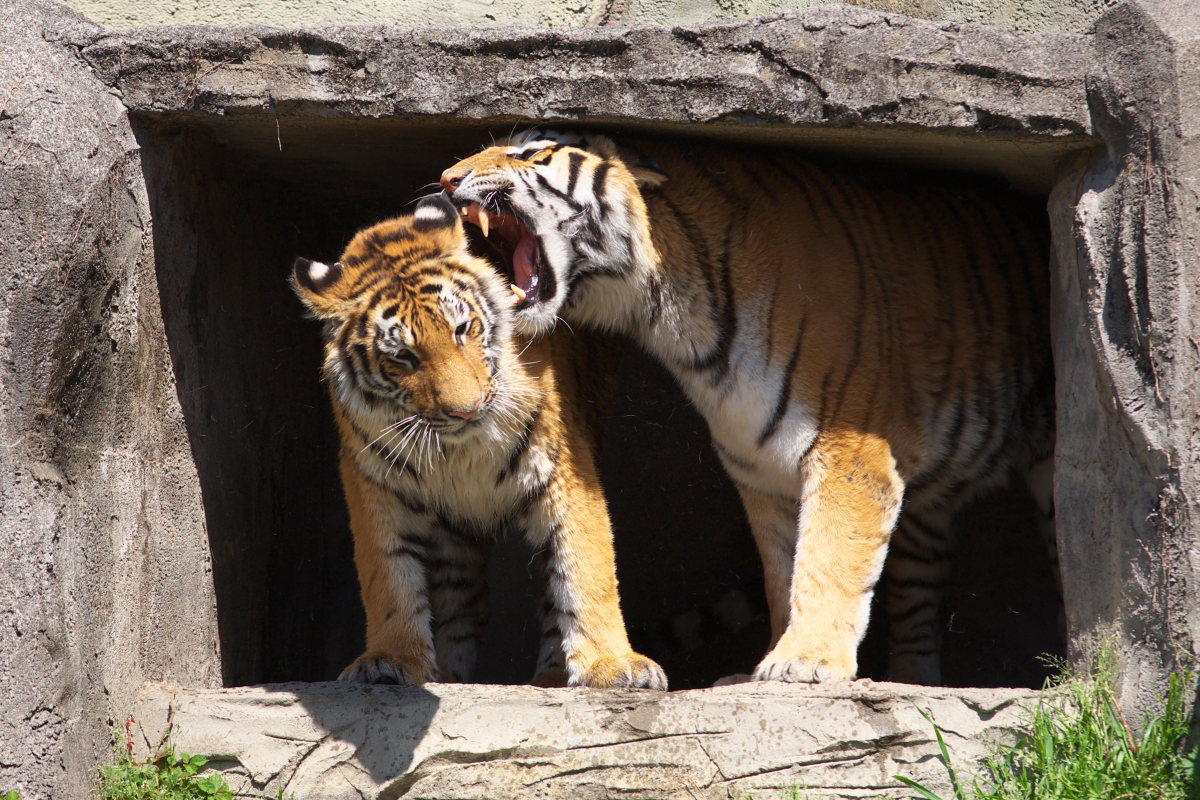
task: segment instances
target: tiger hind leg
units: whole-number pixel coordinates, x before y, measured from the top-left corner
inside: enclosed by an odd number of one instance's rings
[[[951,541],[951,518],[948,512],[906,508],[901,516],[891,545],[885,576],[887,598],[888,634],[888,658],[887,681],[926,685],[940,685],[942,681],[940,652],[942,635],[941,608],[944,590],[950,571]]]
[[[790,614],[792,575],[797,533],[798,503],[794,499],[768,496],[738,482],[737,486],[763,567],[764,585],[771,626],[771,648],[775,645],[786,629]]]
[[[581,473],[568,455],[549,488],[530,510],[525,531],[532,546],[544,550],[545,578],[543,625],[543,651],[536,682],[556,683],[562,674],[554,672],[560,663],[565,666],[566,684],[573,686],[667,689],[667,678],[660,665],[631,648],[619,604],[613,540],[607,510],[599,483],[590,472]],[[559,642],[563,661],[545,650]]]
[[[487,542],[455,532],[446,532],[438,537],[439,547],[430,559],[428,580],[434,628],[434,647],[440,680],[447,682],[465,682],[472,678],[488,617],[487,559],[490,548]]]

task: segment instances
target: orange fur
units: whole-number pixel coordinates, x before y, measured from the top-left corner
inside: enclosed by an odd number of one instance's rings
[[[334,266],[298,260],[293,282],[299,296],[325,326],[325,371],[341,441],[341,473],[355,544],[355,557],[367,619],[366,650],[340,676],[347,680],[405,683],[468,679],[485,614],[483,550],[490,540],[511,528],[520,529],[547,562],[544,640],[537,680],[544,683],[563,677],[572,685],[667,687],[661,668],[630,648],[620,610],[610,522],[594,459],[593,421],[587,403],[604,392],[588,369],[598,349],[589,339],[562,332],[531,343],[511,331],[510,294],[490,265],[470,255],[457,214],[443,200],[423,200],[414,216],[390,220],[358,233]]]
[[[758,666],[757,678],[810,681],[853,678],[857,669],[855,650],[866,628],[869,602],[888,551],[893,677],[928,683],[939,681],[937,607],[951,543],[950,517],[968,499],[1049,454],[1052,443],[1046,311],[1046,241],[1025,203],[1000,189],[968,186],[964,180],[879,182],[869,169],[839,172],[785,154],[683,142],[636,140],[623,150],[601,135],[532,131],[464,160],[444,171],[442,181],[458,205],[518,220],[537,245],[538,302],[518,310],[518,324],[531,333],[546,330],[560,314],[574,324],[627,333],[667,366],[708,422],[718,453],[741,493],[764,566],[773,631],[772,649]]]

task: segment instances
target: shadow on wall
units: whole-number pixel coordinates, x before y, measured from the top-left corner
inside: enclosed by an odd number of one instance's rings
[[[214,566],[225,685],[331,679],[361,651],[364,624],[337,466],[337,439],[319,376],[319,333],[285,282],[294,256],[335,259],[356,229],[402,211],[449,164],[490,139],[480,127],[435,128],[399,121],[283,120],[277,130],[274,118],[144,118],[136,119],[152,207],[159,289],[178,391],[200,477]],[[722,675],[751,671],[769,644],[760,566],[737,496],[712,454],[702,422],[660,368],[633,352],[623,362],[619,397],[609,422],[602,466],[616,533],[623,603],[634,646],[663,663],[675,688],[703,687]],[[1054,630],[1053,590],[1028,501],[1016,495],[985,500],[973,534],[965,534],[947,600],[946,677],[951,685],[1039,685],[1045,673],[1035,656],[1064,649]],[[479,680],[502,683],[526,682],[533,673],[538,628],[528,551],[519,539],[497,546],[490,573],[493,615]],[[885,663],[883,614],[878,612],[861,654],[862,674],[879,679]]]

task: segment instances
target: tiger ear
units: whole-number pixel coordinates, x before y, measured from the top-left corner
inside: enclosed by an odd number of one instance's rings
[[[461,227],[461,222],[458,210],[451,201],[447,193],[444,191],[437,194],[424,197],[418,201],[413,218],[413,230],[423,233],[441,229],[450,230]]]
[[[412,219],[413,231],[420,234],[443,237],[442,247],[449,251],[466,249],[466,238],[458,208],[452,202],[444,190],[437,194],[424,197],[418,201]]]
[[[315,316],[323,318],[334,316],[342,303],[342,299],[334,289],[344,276],[344,269],[341,262],[330,264],[297,257],[293,263],[292,287],[300,299]]]
[[[630,173],[637,186],[644,188],[656,189],[666,182],[668,178],[666,174],[657,169],[657,165],[651,166],[639,164],[630,167]]]
[[[590,135],[586,141],[586,148],[607,160],[618,159],[625,165],[636,185],[642,188],[657,188],[667,181],[667,176],[653,159],[646,156],[636,150],[619,147],[611,138],[601,135]]]

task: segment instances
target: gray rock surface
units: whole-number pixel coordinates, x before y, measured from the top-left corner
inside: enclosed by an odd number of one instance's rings
[[[1105,642],[1117,642],[1126,706],[1144,709],[1170,670],[1194,670],[1200,631],[1200,561],[1196,530],[1200,518],[1200,318],[1200,124],[1200,5],[1180,0],[1149,0],[1120,6],[1105,16],[1096,31],[1096,60],[1089,78],[1089,103],[1108,152],[1080,167],[1059,184],[1050,200],[1059,268],[1055,286],[1057,379],[1059,391],[1056,503],[1062,546],[1062,566],[1075,658],[1084,658]]]
[[[128,709],[138,688],[146,679],[169,678],[201,686],[220,683],[217,636],[203,515],[159,315],[149,217],[138,151],[123,106],[61,39],[96,29],[54,3],[23,0],[0,4],[0,264],[5,265],[0,300],[0,542],[0,755],[0,786],[32,799],[86,797],[94,765],[108,754],[109,725]]]
[[[202,4],[191,0],[69,0],[68,4],[109,28],[128,28],[152,25],[189,24],[243,25],[258,24],[293,27],[384,24],[408,27],[438,26],[480,28],[518,26],[582,27],[588,25],[665,25],[762,16],[824,4],[825,0],[584,0],[569,4],[556,0],[490,0],[486,2],[443,3],[436,0],[256,0],[251,6],[237,0],[211,0]],[[986,4],[973,0],[857,0],[856,5],[919,18],[984,24],[1027,32],[1052,31],[1085,32],[1114,0],[995,0]]]
[[[522,798],[683,800],[776,797],[796,787],[814,798],[900,797],[910,795],[893,777],[901,773],[948,797],[950,787],[925,710],[943,731],[957,767],[967,773],[996,743],[1011,742],[1037,698],[1034,692],[1014,690],[942,690],[862,681],[821,687],[756,683],[674,693],[435,684],[409,689],[321,684],[287,684],[239,689],[195,691],[159,684],[144,687],[135,710],[137,752],[148,754],[168,739],[187,752],[210,754],[238,796],[316,800],[395,798]]]
[[[1006,161],[1006,168],[1045,181],[1047,158],[1083,144],[1091,130],[1083,83],[1089,52],[1086,37],[1066,34],[1018,34],[985,26],[927,22],[848,6],[826,6],[762,19],[672,28],[596,28],[583,30],[334,28],[290,31],[265,28],[166,27],[84,37],[77,41],[101,78],[118,89],[131,110],[155,113],[260,114],[265,110],[289,124],[295,117],[422,120],[453,119],[458,126],[481,121],[500,128],[524,120],[588,120],[589,124],[618,123],[661,130],[736,136],[900,154],[924,147],[942,161],[973,166]]]

